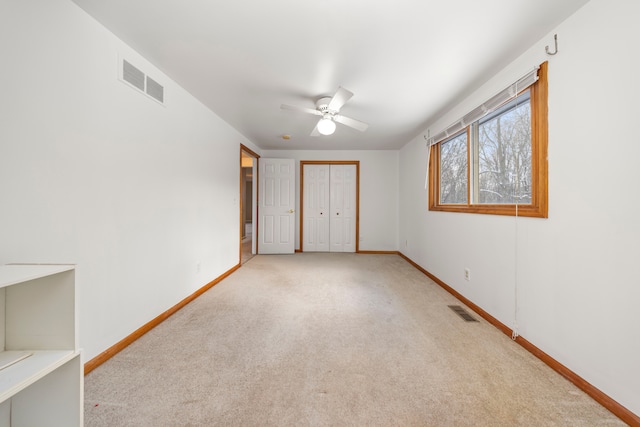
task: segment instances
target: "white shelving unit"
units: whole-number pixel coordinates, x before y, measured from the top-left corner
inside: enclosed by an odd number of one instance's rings
[[[83,373],[81,356],[79,348],[75,291],[75,266],[69,265],[16,264],[0,266],[0,342],[2,346],[0,354],[0,427],[29,427],[33,426],[64,427],[81,427],[83,423]]]

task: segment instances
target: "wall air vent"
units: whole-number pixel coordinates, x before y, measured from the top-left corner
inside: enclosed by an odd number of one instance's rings
[[[145,89],[145,74],[140,70],[124,59],[122,62],[122,76],[123,80],[129,83],[139,90],[144,91]]]
[[[146,78],[146,93],[153,98],[162,103],[163,103],[164,91],[164,87],[148,76]]]
[[[164,105],[164,87],[158,82],[147,75],[141,70],[126,60],[121,59],[119,69],[119,79],[145,94],[160,103]]]

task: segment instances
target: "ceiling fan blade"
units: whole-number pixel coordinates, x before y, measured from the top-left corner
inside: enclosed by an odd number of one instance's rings
[[[333,120],[337,122],[363,132],[368,128],[368,124],[355,119],[354,119],[340,115],[334,115]]]
[[[302,107],[294,106],[283,104],[282,103],[281,108],[281,109],[297,111],[319,116],[323,115],[320,111],[313,109]]]
[[[310,136],[315,137],[321,136],[323,135],[318,131],[317,124],[316,125],[313,129],[310,135]]]
[[[337,91],[332,98],[328,105],[328,110],[335,111],[339,111],[342,106],[355,94],[341,87],[339,87]]]

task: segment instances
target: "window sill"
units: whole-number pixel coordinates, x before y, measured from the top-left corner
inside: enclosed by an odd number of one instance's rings
[[[548,218],[548,210],[540,206],[530,205],[445,205],[439,205],[437,206],[430,206],[428,211],[452,212],[461,213],[484,214],[492,215],[515,216],[542,218]]]

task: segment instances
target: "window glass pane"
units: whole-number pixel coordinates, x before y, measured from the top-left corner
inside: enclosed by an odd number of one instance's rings
[[[448,140],[441,143],[440,148],[440,203],[445,204],[467,204],[467,133],[465,131]]]
[[[478,190],[477,201],[482,204],[531,204],[532,165],[531,152],[531,110],[529,92],[528,91],[479,122],[478,129],[478,170],[476,178],[478,182]]]

